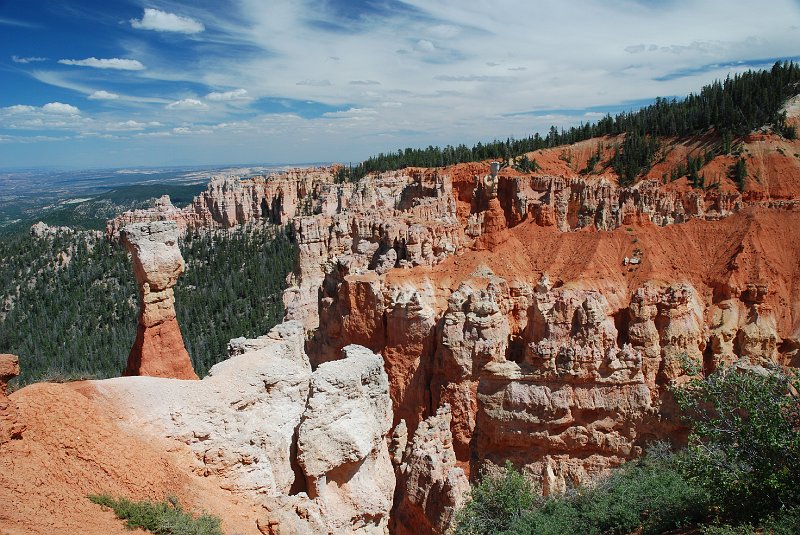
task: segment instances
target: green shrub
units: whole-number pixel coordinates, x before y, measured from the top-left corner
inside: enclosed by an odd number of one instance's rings
[[[638,529],[643,534],[654,533],[689,525],[701,519],[705,513],[707,500],[705,493],[689,484],[680,472],[678,458],[661,445],[654,449],[643,459],[629,463],[595,486],[579,489],[573,496],[535,497],[531,484],[521,474],[508,465],[501,477],[485,478],[473,489],[470,501],[459,516],[456,532],[460,534],[485,534],[494,533],[542,535],[555,535],[567,533],[594,534],[626,534]]]
[[[656,534],[697,525],[705,535],[738,535],[749,534],[800,535],[800,404],[798,379],[781,372],[721,369],[705,379],[697,378],[672,391],[692,430],[688,448],[673,454],[665,445],[653,446],[644,458],[627,463],[593,487],[583,487],[566,496],[543,498],[533,495],[531,484],[509,466],[501,477],[486,478],[472,491],[471,499],[457,517],[456,533],[471,534],[541,535],[576,534]]]
[[[220,519],[205,513],[196,517],[190,513],[183,510],[177,499],[170,497],[166,502],[156,503],[145,501],[136,502],[123,498],[116,500],[105,494],[88,496],[90,501],[113,510],[118,518],[126,521],[126,527],[131,530],[139,528],[149,531],[156,535],[223,535]]]
[[[458,533],[473,535],[480,535],[488,533],[500,533],[510,527],[521,515],[533,505],[536,493],[530,481],[522,474],[514,469],[509,461],[505,467],[502,474],[497,476],[484,474],[479,483],[471,489],[469,505],[460,511],[457,519]]]
[[[774,511],[800,503],[800,402],[797,398],[797,380],[779,372],[760,374],[751,371],[722,369],[704,379],[695,379],[674,393],[692,428],[684,470],[694,483],[707,490],[720,518],[727,520],[758,522]]]

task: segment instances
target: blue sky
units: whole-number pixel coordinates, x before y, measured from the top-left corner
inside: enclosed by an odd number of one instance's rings
[[[357,161],[375,153],[403,147],[465,142],[527,135],[598,118],[608,111],[640,106],[658,96],[682,96],[724,75],[800,56],[800,3],[796,0],[623,1],[619,0],[540,1],[394,0],[267,1],[263,0],[128,1],[0,0],[0,167],[49,166],[92,167],[225,164],[271,162]]]

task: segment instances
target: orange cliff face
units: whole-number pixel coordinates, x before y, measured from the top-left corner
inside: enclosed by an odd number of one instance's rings
[[[438,206],[434,211],[388,210],[374,203],[328,218],[308,216],[296,227],[300,253],[295,282],[313,276],[318,293],[289,288],[294,303],[306,296],[313,337],[309,347],[312,361],[325,362],[347,343],[361,343],[384,356],[391,386],[395,424],[412,450],[418,425],[448,406],[450,434],[440,439],[454,451],[456,465],[475,475],[479,469],[495,470],[509,460],[535,478],[546,492],[558,492],[640,455],[650,441],[667,439],[679,444],[686,436],[666,387],[688,379],[680,359],[689,358],[709,372],[719,366],[743,361],[753,365],[798,365],[800,294],[792,282],[800,275],[800,194],[788,186],[779,198],[740,195],[737,191],[670,188],[648,179],[631,188],[617,188],[614,177],[571,177],[501,171],[497,199],[488,198],[478,185],[487,164],[465,164],[438,171],[406,170],[406,178],[395,185],[411,207]],[[420,500],[433,503],[427,492],[444,492],[441,484],[420,477],[418,463],[398,461],[398,487],[419,498],[403,506],[404,515],[427,519],[429,532],[441,532],[441,512],[420,507]],[[379,198],[383,176],[370,179]],[[426,189],[422,184],[438,181],[441,187]],[[386,259],[392,259],[396,268],[386,271]],[[777,189],[781,174],[771,180]]]
[[[122,241],[131,253],[136,281],[139,288],[140,308],[136,338],[128,359],[125,375],[144,375],[185,379],[197,379],[189,355],[185,348],[175,312],[173,287],[186,267],[178,246],[178,227],[174,221],[154,221],[154,222],[130,224],[122,229]]]

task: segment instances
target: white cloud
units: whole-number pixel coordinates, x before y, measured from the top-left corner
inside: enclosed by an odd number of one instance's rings
[[[142,19],[131,19],[130,23],[133,28],[158,31],[163,32],[174,32],[188,34],[196,34],[204,31],[205,27],[201,22],[192,18],[162,11],[151,8],[145,8]]]
[[[36,80],[91,96],[98,89],[119,90],[119,98],[99,114],[84,109],[78,118],[95,118],[92,131],[105,131],[105,124],[160,121],[162,127],[119,133],[140,143],[127,152],[160,164],[155,158],[216,161],[268,159],[295,161],[367,157],[374,153],[401,148],[521,136],[594,118],[583,108],[622,106],[628,101],[689,93],[718,77],[758,65],[736,65],[739,60],[795,56],[800,5],[794,0],[770,0],[770,10],[744,0],[710,0],[701,3],[630,0],[586,0],[582,2],[514,3],[514,15],[494,4],[456,0],[403,0],[411,9],[395,10],[347,8],[345,17],[331,2],[233,0],[223,9],[206,2],[194,3],[183,12],[174,1],[139,4],[162,7],[125,24],[128,36],[113,43],[122,47],[115,55],[137,59],[146,67],[124,87],[98,81],[103,73],[77,69],[26,69]],[[210,30],[192,37],[203,41],[172,43],[130,28],[174,30],[159,14],[169,11],[191,16]],[[211,135],[192,137],[199,143],[161,146],[151,136],[169,136],[163,142],[182,138],[172,128],[197,128],[182,122],[202,114],[203,122],[219,125]],[[27,118],[66,122],[70,116],[23,110],[18,112],[0,109],[2,123],[21,125]],[[236,105],[243,96],[262,99],[264,106]],[[581,113],[542,115],[541,110],[583,109]],[[38,48],[11,49],[35,56]],[[609,25],[626,29],[625,33],[604,31]],[[76,45],[90,45],[80,40],[88,36],[74,35]],[[113,151],[95,151],[103,157],[110,160]],[[156,146],[165,150],[145,151],[140,148]],[[17,157],[7,152],[0,161]],[[247,87],[245,96],[235,91]]]
[[[83,117],[79,109],[72,105],[59,102],[50,102],[40,107],[27,105],[17,105],[0,108],[0,128],[4,128],[16,130],[32,130],[36,131],[57,130],[72,130],[76,131],[86,128],[93,120]]]
[[[47,58],[41,57],[21,57],[14,55],[11,58],[14,63],[26,64],[30,63],[47,61]]]
[[[59,59],[58,63],[67,65],[91,67],[101,69],[111,69],[136,71],[145,69],[145,66],[137,60],[117,58],[101,59],[92,57],[81,60],[67,59]]]
[[[103,90],[95,91],[88,96],[88,99],[93,100],[115,100],[119,98],[118,94],[110,92]]]
[[[44,112],[55,114],[76,115],[80,114],[80,110],[76,107],[72,105],[59,102],[50,102],[41,107]]]
[[[36,108],[32,106],[26,105],[13,105],[2,109],[10,114],[15,114],[28,113],[33,112]]]
[[[436,49],[435,45],[431,41],[424,39],[420,39],[415,45],[415,50],[420,52],[427,53],[434,52]]]
[[[345,111],[327,112],[323,116],[327,118],[343,118],[364,119],[378,114],[377,110],[367,108],[351,108]]]
[[[231,91],[221,92],[212,92],[206,95],[206,99],[210,101],[220,102],[223,101],[250,100],[245,89],[236,89]]]
[[[176,101],[170,103],[166,105],[166,109],[175,110],[205,110],[209,108],[206,104],[199,100],[191,98],[187,98]]]

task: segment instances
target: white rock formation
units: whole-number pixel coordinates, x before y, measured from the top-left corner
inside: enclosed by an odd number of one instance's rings
[[[348,346],[342,360],[322,365],[313,373],[304,349],[304,329],[298,321],[280,324],[244,352],[214,366],[203,381],[185,381],[152,377],[129,377],[90,382],[98,396],[115,406],[122,417],[121,424],[144,434],[180,440],[190,447],[198,460],[195,469],[199,474],[220,476],[226,488],[245,495],[264,506],[265,517],[258,527],[265,533],[384,533],[388,522],[395,481],[385,439],[392,419],[388,382],[381,357],[359,346]],[[310,484],[307,494],[304,490],[307,480]]]

